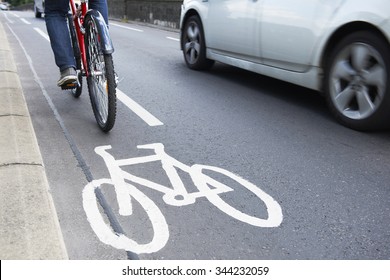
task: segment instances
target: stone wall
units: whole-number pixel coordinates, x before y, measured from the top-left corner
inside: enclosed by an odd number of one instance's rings
[[[177,29],[179,28],[180,13],[182,1],[174,0],[108,0],[109,10],[109,15],[111,18],[127,20],[136,21],[167,27]]]

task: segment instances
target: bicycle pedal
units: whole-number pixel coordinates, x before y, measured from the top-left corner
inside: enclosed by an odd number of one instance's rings
[[[71,84],[62,85],[61,88],[63,90],[67,90],[76,89],[78,85],[78,83],[69,83]]]
[[[118,85],[123,79],[124,78],[119,79],[119,77],[115,71],[114,75],[115,79],[115,84]]]

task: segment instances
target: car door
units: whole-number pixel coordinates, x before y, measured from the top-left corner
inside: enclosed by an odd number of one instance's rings
[[[209,2],[207,21],[205,27],[204,25],[207,47],[214,52],[238,58],[259,57],[258,45],[256,46],[260,32],[258,23],[259,19],[260,7],[262,0],[205,0]]]
[[[344,0],[264,0],[261,22],[261,53],[264,64],[293,71],[302,72],[306,71],[309,67],[316,44],[327,23]]]

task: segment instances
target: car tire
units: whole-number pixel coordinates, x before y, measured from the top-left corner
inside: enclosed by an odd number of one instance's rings
[[[207,59],[206,54],[206,47],[204,33],[202,24],[199,16],[194,15],[194,16],[189,17],[184,26],[181,39],[181,45],[185,61],[187,65],[190,69],[197,70],[206,70],[212,67],[215,61]]]
[[[389,84],[390,78],[390,54],[387,42],[380,36],[373,32],[365,31],[360,31],[347,36],[338,43],[330,54],[325,66],[324,85],[326,100],[331,112],[339,122],[348,127],[357,130],[364,131],[385,129],[389,127],[390,119],[390,88]]]

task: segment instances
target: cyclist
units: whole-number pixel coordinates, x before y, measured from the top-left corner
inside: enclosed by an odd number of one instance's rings
[[[60,78],[56,84],[61,87],[76,83],[77,79],[75,58],[74,57],[73,50],[67,23],[67,16],[69,9],[69,0],[45,0],[45,18],[46,26],[54,55],[56,64],[59,68],[60,72]],[[89,8],[99,11],[105,19],[106,24],[108,24],[108,13],[107,0],[89,0]]]

